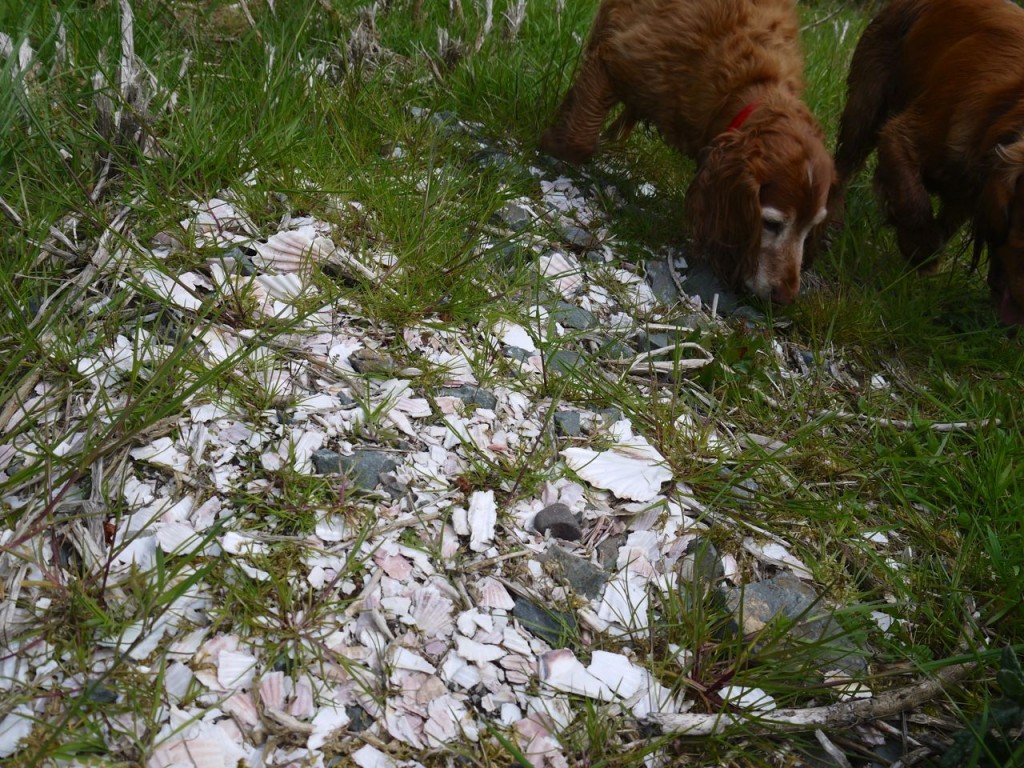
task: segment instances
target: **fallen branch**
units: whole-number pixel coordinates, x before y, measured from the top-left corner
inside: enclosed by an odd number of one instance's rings
[[[999,426],[1002,422],[998,419],[983,419],[975,421],[916,423],[912,420],[894,419],[837,411],[821,410],[815,415],[820,418],[829,418],[846,422],[857,422],[874,424],[880,426],[909,430],[924,427],[936,432],[947,432],[970,431],[982,429],[990,425]]]
[[[768,713],[650,714],[647,719],[661,726],[665,733],[689,736],[704,736],[721,734],[738,727],[744,727],[745,733],[800,732],[821,729],[846,729],[859,724],[891,717],[915,708],[941,694],[946,688],[959,682],[977,668],[978,661],[948,666],[940,671],[935,679],[924,680],[912,685],[888,691],[869,698],[841,702],[825,706],[800,709],[793,708],[776,710]]]

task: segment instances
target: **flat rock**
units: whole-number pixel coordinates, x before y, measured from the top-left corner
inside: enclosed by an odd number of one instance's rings
[[[582,530],[578,522],[567,505],[555,502],[538,512],[533,521],[533,528],[542,535],[549,531],[554,537],[568,541],[579,541],[582,537]]]
[[[595,598],[599,596],[607,580],[608,574],[604,569],[583,558],[569,552],[556,545],[551,544],[538,558],[542,562],[551,563],[559,570],[567,583],[579,594],[589,598]]]
[[[555,413],[553,417],[556,433],[562,436],[575,437],[581,435],[581,417],[579,412],[573,411],[561,411]]]
[[[338,452],[327,449],[318,449],[311,454],[311,459],[315,472],[322,475],[327,474],[334,474],[342,472],[341,456]]]
[[[552,318],[563,326],[580,330],[585,330],[596,327],[598,323],[597,318],[590,311],[561,300],[551,311]]]
[[[353,351],[349,357],[349,361],[355,371],[362,373],[393,373],[397,367],[393,359],[388,355],[379,351],[367,348]]]
[[[545,641],[554,649],[565,647],[576,633],[577,627],[577,621],[572,613],[544,607],[524,598],[516,597],[512,613],[514,617],[518,619],[523,628]]]
[[[781,616],[796,623],[788,629],[788,634],[801,642],[808,653],[814,653],[817,657],[815,665],[822,674],[838,671],[855,678],[863,675],[866,670],[865,654],[854,643],[842,627],[832,616],[830,610],[811,587],[790,573],[782,572],[772,578],[722,591],[728,608],[742,625],[741,632],[745,634],[756,634],[777,617]]]
[[[586,363],[586,358],[578,352],[567,350],[559,350],[551,354],[547,359],[547,363],[550,370],[560,374],[566,374],[574,372],[584,367]]]
[[[366,490],[373,490],[380,482],[380,474],[391,471],[397,468],[397,463],[391,453],[372,450],[357,450],[350,456],[340,456],[341,469],[352,481],[355,487]]]
[[[455,397],[461,400],[468,405],[473,405],[490,410],[494,410],[497,405],[497,399],[494,394],[485,389],[470,385],[464,385],[457,387],[440,389],[435,393],[439,396],[444,396]]]

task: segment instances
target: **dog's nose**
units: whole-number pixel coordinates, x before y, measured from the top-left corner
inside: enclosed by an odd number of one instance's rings
[[[770,298],[773,303],[781,305],[787,305],[792,304],[796,297],[799,289],[781,285],[773,287]]]

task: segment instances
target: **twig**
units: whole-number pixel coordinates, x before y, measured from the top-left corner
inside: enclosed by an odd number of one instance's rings
[[[822,729],[844,729],[867,722],[891,717],[899,713],[908,711],[938,696],[947,688],[962,680],[978,667],[978,661],[948,666],[940,671],[935,679],[927,679],[912,685],[884,692],[871,698],[848,701],[820,707],[780,709],[769,713],[655,714],[648,715],[649,721],[659,724],[665,732],[688,736],[705,736],[725,733],[737,727],[744,727],[745,733],[788,732],[801,732]]]
[[[975,421],[943,422],[935,422],[928,424],[921,424],[908,420],[872,416],[864,414],[857,414],[841,411],[822,410],[817,412],[816,416],[820,418],[830,418],[847,422],[857,422],[874,424],[878,426],[909,430],[925,427],[939,433],[980,430],[992,425],[999,426],[1002,422],[997,418],[988,418]]]
[[[801,33],[803,33],[814,28],[822,25],[840,13],[839,8],[823,17],[815,20],[806,25],[801,28]]]

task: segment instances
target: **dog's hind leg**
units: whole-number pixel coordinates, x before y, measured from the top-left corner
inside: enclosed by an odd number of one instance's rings
[[[584,162],[596,151],[604,122],[609,112],[618,100],[614,94],[611,81],[597,51],[591,49],[587,53],[573,84],[559,107],[554,123],[543,135],[540,142],[541,150],[555,157],[571,162]]]

